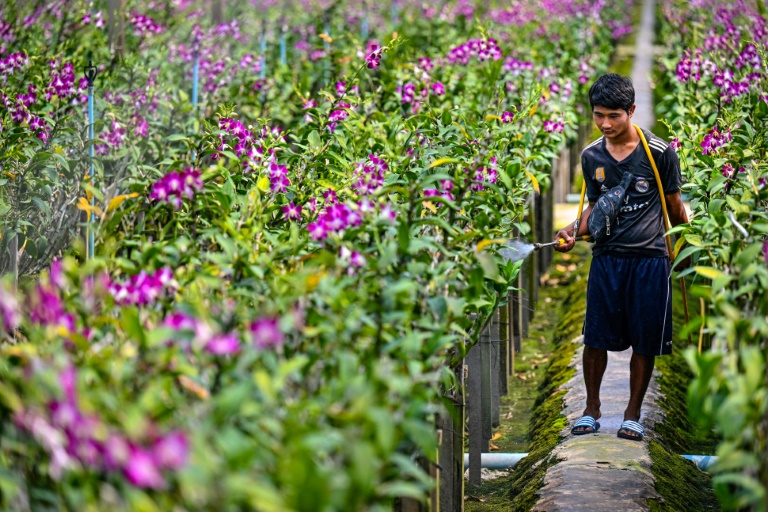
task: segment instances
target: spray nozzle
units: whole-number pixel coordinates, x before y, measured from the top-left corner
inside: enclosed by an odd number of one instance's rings
[[[92,60],[89,59],[88,64],[84,69],[85,78],[87,79],[89,87],[93,87],[95,78],[97,73],[97,68],[93,65]]]
[[[555,241],[547,243],[537,243],[533,244],[533,249],[538,250],[544,247],[556,246],[561,245],[565,243],[565,239],[561,238]],[[589,236],[580,236],[573,239],[576,241],[589,241]]]

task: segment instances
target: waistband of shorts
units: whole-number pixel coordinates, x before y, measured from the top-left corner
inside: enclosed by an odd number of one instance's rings
[[[668,259],[666,253],[660,255],[657,251],[649,252],[624,251],[607,248],[602,248],[596,251],[593,251],[593,257],[607,256],[624,259]]]

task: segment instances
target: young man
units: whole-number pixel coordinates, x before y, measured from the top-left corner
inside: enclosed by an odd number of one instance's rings
[[[630,396],[618,437],[642,441],[644,429],[640,423],[641,407],[652,373],[656,356],[670,354],[672,349],[671,300],[671,264],[664,238],[665,229],[659,191],[654,173],[640,138],[632,123],[635,95],[631,79],[614,74],[605,74],[590,87],[589,96],[594,122],[603,135],[582,151],[582,165],[589,203],[583,212],[577,236],[588,235],[587,221],[599,196],[620,183],[625,172],[633,173],[624,204],[606,239],[593,245],[593,256],[588,283],[586,316],[583,331],[584,337],[583,370],[588,400],[582,418],[573,425],[572,433],[576,435],[598,432],[600,415],[600,386],[607,363],[607,351],[633,350],[630,365]],[[681,180],[679,161],[675,152],[665,141],[643,130],[660,175],[671,225],[688,222],[679,189]],[[566,241],[555,249],[565,253],[574,247],[574,223],[558,232],[555,238]]]

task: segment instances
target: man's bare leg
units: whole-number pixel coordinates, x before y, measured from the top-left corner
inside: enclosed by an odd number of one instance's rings
[[[640,421],[642,403],[652,376],[655,362],[655,356],[644,355],[633,352],[630,363],[630,399],[624,414],[624,420]],[[629,436],[639,437],[635,432],[625,429],[618,430]]]
[[[601,405],[600,396],[600,389],[602,380],[607,364],[607,351],[586,346],[585,345],[583,355],[583,371],[587,396],[586,408],[582,414],[591,416],[597,420],[601,415],[600,409]],[[587,427],[578,427],[574,429],[577,432],[587,430]]]

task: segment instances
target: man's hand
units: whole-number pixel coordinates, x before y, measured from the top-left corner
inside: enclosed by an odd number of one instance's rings
[[[688,223],[687,213],[684,204],[682,200],[680,190],[669,194],[665,194],[665,201],[667,205],[669,220],[672,227],[679,226],[677,225]],[[674,271],[681,272],[691,266],[692,262],[691,256],[688,256],[672,267]],[[680,249],[682,251],[687,245],[683,244]]]
[[[675,264],[673,259],[672,265],[672,269],[676,272],[681,272],[691,267],[692,263],[692,256],[690,255]],[[681,247],[681,251],[685,248],[685,244]]]
[[[575,239],[569,234],[569,230],[572,230],[573,226],[569,226],[562,229],[556,234],[554,241],[564,240],[564,243],[559,244],[554,246],[554,249],[559,252],[563,252],[564,253],[570,251],[574,247],[575,243]]]

